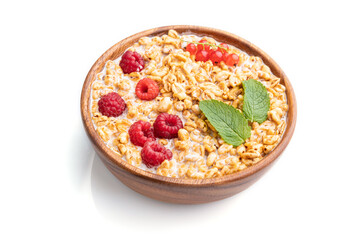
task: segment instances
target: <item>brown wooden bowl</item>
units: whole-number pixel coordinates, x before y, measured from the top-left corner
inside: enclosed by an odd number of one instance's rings
[[[81,111],[83,122],[86,132],[92,143],[95,150],[111,173],[115,175],[118,179],[133,190],[149,197],[163,201],[175,203],[195,204],[215,201],[229,197],[247,188],[262,176],[282,153],[288,144],[293,134],[296,123],[297,109],[295,97],[293,89],[288,79],[285,74],[277,64],[264,52],[249,42],[233,34],[221,30],[205,27],[186,25],[175,25],[156,28],[144,31],[131,36],[117,43],[104,53],[95,63],[90,70],[87,76],[83,86],[81,98]],[[144,36],[160,36],[167,33],[169,29],[173,29],[180,33],[192,33],[201,36],[208,36],[212,37],[218,41],[230,44],[246,52],[250,55],[259,56],[275,75],[281,78],[281,83],[285,85],[289,108],[287,119],[287,126],[283,136],[277,147],[262,160],[256,164],[240,172],[216,178],[196,180],[192,179],[182,179],[166,177],[148,172],[131,165],[120,159],[118,155],[108,148],[96,132],[91,119],[89,105],[91,85],[97,75],[103,68],[107,60],[114,60],[121,56],[124,51]]]

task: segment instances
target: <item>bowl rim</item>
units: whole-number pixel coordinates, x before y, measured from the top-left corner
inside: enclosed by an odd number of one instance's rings
[[[297,108],[295,94],[288,78],[278,64],[269,56],[263,51],[248,41],[234,34],[218,29],[208,27],[191,25],[169,25],[150,29],[134,34],[116,43],[98,58],[89,71],[83,85],[80,102],[82,121],[87,134],[93,144],[100,153],[106,157],[107,161],[110,161],[115,167],[119,167],[128,172],[141,178],[166,184],[187,187],[208,187],[216,185],[222,185],[235,182],[246,178],[260,171],[268,166],[278,158],[287,146],[291,139],[295,129],[297,114]],[[259,162],[239,172],[215,178],[201,179],[189,179],[166,177],[143,170],[132,165],[121,159],[119,155],[109,148],[106,145],[97,133],[92,122],[90,108],[90,97],[91,85],[96,74],[101,71],[106,61],[110,59],[114,60],[114,53],[127,43],[132,44],[142,37],[147,36],[160,36],[168,32],[171,28],[182,33],[190,33],[200,35],[212,36],[212,34],[216,34],[230,41],[225,41],[235,47],[234,43],[244,46],[241,50],[247,52],[250,50],[256,52],[257,54],[272,71],[276,70],[281,76],[281,82],[286,85],[286,94],[289,107],[287,115],[292,111],[292,119],[287,118],[287,125],[281,140],[276,147]],[[127,47],[119,51],[124,51]]]

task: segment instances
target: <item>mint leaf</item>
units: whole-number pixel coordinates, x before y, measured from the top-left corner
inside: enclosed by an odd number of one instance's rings
[[[204,100],[199,102],[199,106],[200,110],[204,113],[206,117],[222,138],[225,142],[232,145],[236,147],[243,143],[246,139],[250,137],[251,133],[251,129],[246,119],[242,113],[238,110],[232,106],[226,104],[220,101],[214,100]]]
[[[267,90],[264,85],[260,82],[253,79],[250,79],[242,82],[244,90],[244,98],[243,111],[246,118],[252,122],[256,121],[261,124],[263,122],[267,119],[267,114],[270,108],[270,99]]]

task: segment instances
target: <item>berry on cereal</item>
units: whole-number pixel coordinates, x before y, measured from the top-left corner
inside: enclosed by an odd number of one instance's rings
[[[215,50],[217,51],[213,51],[210,56],[209,58],[212,62],[214,64],[218,64],[222,61],[223,57],[223,53],[219,50]]]
[[[223,54],[229,51],[229,46],[228,45],[224,43],[220,43],[218,49],[217,50],[221,51],[222,55]]]
[[[155,121],[153,125],[154,127],[155,136],[161,138],[171,139],[172,138],[177,138],[179,129],[183,128],[183,124],[180,118],[176,115],[166,113],[163,113],[159,114]]]
[[[157,83],[153,80],[149,78],[144,78],[138,82],[135,89],[135,93],[137,96],[138,97],[143,100],[152,100],[156,98],[158,96],[159,92],[159,88]]]
[[[189,52],[191,55],[195,55],[195,60],[197,61],[201,61],[205,62],[209,60],[211,60],[214,65],[218,65],[223,60],[225,64],[229,66],[235,66],[237,65],[239,61],[239,57],[238,55],[234,53],[230,54],[228,49],[230,49],[228,45],[224,43],[220,43],[219,45],[210,44],[206,39],[203,39],[198,42],[191,42],[186,46],[185,50]]]
[[[226,59],[224,59],[225,64],[229,66],[236,66],[238,64],[239,60],[239,56],[233,53],[234,54],[230,54],[226,56]]]
[[[139,53],[131,51],[126,51],[123,55],[119,64],[123,72],[126,74],[134,72],[140,72],[144,67],[145,63],[142,57]]]
[[[196,61],[200,61],[207,62],[205,61],[209,60],[209,52],[205,50],[200,50],[199,52],[198,50],[195,56]]]
[[[109,117],[117,117],[121,115],[125,110],[126,108],[126,104],[125,102],[119,94],[115,92],[111,92],[101,97],[101,98],[98,103],[99,110],[101,114],[106,116]]]
[[[165,159],[169,160],[172,158],[172,154],[173,155],[171,151],[155,141],[147,141],[141,151],[141,155],[142,161],[148,168],[159,166]]]
[[[203,40],[200,40],[197,46],[197,50],[199,51],[204,50],[208,52],[210,52],[211,48],[207,40],[205,39],[201,39]]]
[[[190,53],[190,55],[195,55],[197,51],[197,48],[195,44],[193,43],[189,43],[186,47],[186,49],[184,49]]]
[[[149,122],[145,122],[145,121],[140,120],[131,125],[131,126],[129,130],[130,141],[135,145],[143,147],[142,146],[148,141],[155,141],[154,131]]]

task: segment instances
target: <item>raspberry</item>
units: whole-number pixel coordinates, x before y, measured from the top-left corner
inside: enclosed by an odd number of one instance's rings
[[[134,72],[138,72],[142,70],[144,67],[144,61],[140,54],[134,51],[135,52],[130,51],[126,51],[123,55],[119,64],[125,74]]]
[[[155,141],[147,141],[141,151],[141,155],[142,161],[147,167],[151,168],[159,165],[166,159],[170,160],[172,157],[172,153],[171,151]]]
[[[157,83],[153,80],[149,78],[144,78],[137,83],[136,87],[135,92],[137,96],[138,97],[143,100],[150,100],[155,99],[159,92],[159,88]]]
[[[160,114],[159,114],[155,121],[153,125],[154,127],[155,136],[161,138],[165,138],[169,139],[178,137],[178,130],[182,128],[183,128],[183,124],[181,120],[178,116],[166,113],[162,113]]]
[[[108,117],[117,117],[121,115],[125,110],[126,108],[126,104],[119,94],[115,92],[111,92],[101,97],[100,101],[99,99],[98,105],[100,113]]]
[[[152,128],[150,123],[140,120],[131,125],[131,126],[129,130],[130,141],[135,145],[143,147],[142,146],[148,141],[154,141],[156,140],[154,134],[153,128]]]

